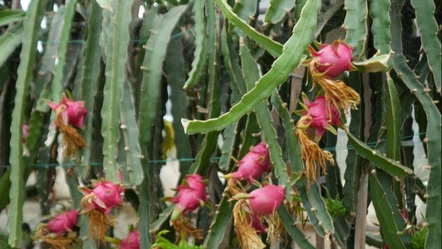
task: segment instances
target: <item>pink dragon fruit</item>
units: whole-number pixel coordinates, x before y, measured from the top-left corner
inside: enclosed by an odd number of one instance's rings
[[[86,196],[83,198],[91,200],[84,212],[86,212],[92,209],[97,209],[104,212],[105,214],[109,214],[112,208],[115,206],[121,205],[123,201],[122,196],[123,188],[119,185],[105,180],[104,180],[94,183],[94,187],[92,190],[84,187],[79,187],[79,190]]]
[[[50,233],[62,234],[71,231],[77,224],[79,212],[78,210],[71,210],[64,213],[56,215],[54,218],[47,223],[47,227]]]
[[[342,41],[336,41],[331,44],[322,44],[319,51],[315,51],[314,49],[310,49],[311,54],[317,59],[317,65],[316,67],[318,72],[323,73],[329,78],[333,79],[345,71],[349,71],[353,69],[352,62],[352,56],[353,48]]]
[[[267,185],[263,187],[252,191],[249,195],[249,201],[251,210],[256,214],[261,215],[272,214],[281,204],[285,198],[284,187],[276,185]]]
[[[121,240],[119,247],[119,249],[139,249],[140,247],[139,237],[139,233],[138,230],[136,231],[132,231],[125,239]]]
[[[87,114],[87,109],[85,109],[84,105],[84,101],[73,101],[68,98],[67,98],[63,93],[62,98],[60,103],[54,103],[50,101],[47,101],[47,103],[55,113],[60,106],[64,106],[65,110],[61,113],[64,120],[69,124],[76,127],[83,128],[84,126],[84,118]]]
[[[183,183],[177,187],[178,196],[171,198],[170,197],[170,201],[176,204],[175,208],[172,214],[171,220],[173,221],[177,219],[180,215],[182,213],[186,214],[194,210],[204,203],[207,203],[207,198],[205,188],[208,184],[203,181],[203,177],[197,174],[193,174],[185,177],[185,179]]]
[[[301,111],[301,115],[307,116],[304,122],[310,122],[306,125],[316,130],[315,140],[318,141],[322,136],[327,129],[335,133],[336,132],[332,125],[339,126],[340,122],[340,114],[339,110],[335,106],[331,104],[327,104],[327,102],[324,96],[320,96],[315,98],[315,102],[310,102],[305,96],[304,101],[306,108],[306,110]]]
[[[269,151],[265,142],[262,142],[250,149],[250,150],[239,162],[238,170],[230,175],[233,179],[239,179],[248,181],[251,184],[253,180],[257,180],[264,172],[270,172],[270,166]],[[230,176],[228,175],[225,177],[227,178]]]

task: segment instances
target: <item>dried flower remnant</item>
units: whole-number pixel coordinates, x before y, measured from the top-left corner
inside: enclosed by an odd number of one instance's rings
[[[108,227],[114,225],[110,212],[113,207],[121,205],[123,201],[122,198],[123,187],[117,184],[104,180],[93,183],[93,190],[85,187],[77,187],[85,196],[81,199],[82,213],[87,213],[89,217],[89,235],[95,240],[99,242],[104,242],[105,237]]]
[[[259,236],[260,230],[257,231],[253,225],[248,218],[249,214],[246,214],[244,210],[248,208],[247,205],[246,200],[240,199],[235,205],[233,209],[234,225],[234,229],[239,241],[240,245],[242,249],[262,249],[266,247]]]
[[[278,241],[281,236],[286,236],[285,230],[281,220],[277,212],[275,212],[269,215],[266,215],[263,217],[267,224],[269,224],[268,228],[267,229],[267,242],[270,243],[275,242],[273,241]]]
[[[179,216],[176,220],[172,221],[172,225],[174,229],[177,233],[177,236],[179,236],[187,240],[191,237],[198,241],[203,239],[203,230],[201,229],[195,228],[192,223],[191,217],[187,216]]]
[[[252,213],[250,214],[247,213],[246,220],[256,231],[256,232],[261,233],[265,233],[266,231],[266,227],[264,223],[260,219],[257,214]]]
[[[309,183],[316,180],[317,170],[317,166],[318,164],[321,168],[324,173],[326,169],[327,162],[334,166],[334,161],[333,156],[330,152],[322,150],[316,142],[312,141],[308,134],[307,135],[306,130],[296,129],[295,134],[298,138],[300,142],[301,146],[301,152],[302,158],[305,162],[306,170],[306,176]]]
[[[63,133],[63,143],[66,145],[65,154],[69,156],[75,156],[76,152],[80,150],[86,146],[86,142],[76,128],[84,128],[84,118],[87,114],[87,111],[84,107],[84,101],[73,101],[69,99],[63,94],[62,98],[60,103],[54,103],[48,100],[47,103],[55,113],[56,115],[54,123],[59,130],[62,135]]]

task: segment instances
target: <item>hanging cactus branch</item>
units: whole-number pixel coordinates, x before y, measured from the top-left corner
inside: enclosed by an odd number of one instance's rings
[[[215,248],[295,248],[441,248],[441,80],[440,3],[431,1],[347,0],[326,1],[314,0],[180,0],[122,0],[58,1],[32,0],[27,7],[25,1],[3,0],[0,6],[0,220],[7,220],[8,244],[13,248],[35,247],[64,249],[73,248],[93,249],[102,248],[134,249]],[[35,204],[42,209],[30,209]]]

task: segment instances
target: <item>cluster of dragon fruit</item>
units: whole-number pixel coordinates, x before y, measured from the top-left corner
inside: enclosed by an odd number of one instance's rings
[[[330,153],[321,149],[318,142],[327,130],[336,134],[336,127],[341,126],[341,112],[347,112],[348,108],[355,108],[360,101],[359,95],[338,77],[345,71],[353,71],[352,58],[352,48],[340,40],[333,43],[320,45],[318,52],[310,46],[311,58],[305,62],[311,76],[314,87],[318,87],[319,93],[314,100],[309,100],[304,93],[300,105],[302,109],[295,112],[301,117],[296,125],[295,134],[301,144],[302,158],[305,163],[305,176],[310,183],[317,179],[318,165],[324,171],[328,163],[333,165],[333,158]],[[272,168],[268,145],[263,141],[250,149],[248,153],[238,161],[236,171],[224,176],[226,183],[225,193],[229,196],[233,208],[234,228],[235,232],[242,249],[265,248],[261,235],[267,233],[267,243],[279,238],[284,229],[276,210],[285,202],[288,191],[273,181],[271,174]],[[111,241],[120,249],[140,249],[138,229],[132,230],[124,240],[106,238],[108,229],[115,225],[111,210],[123,204],[124,186],[122,182],[114,183],[103,179],[93,182],[90,188],[82,186],[77,189],[84,195],[81,201],[81,210],[72,210],[56,215],[49,222],[41,225],[36,234],[45,243],[54,248],[68,248],[78,241],[78,223],[80,214],[87,216],[89,221],[89,237],[97,244]],[[213,207],[208,200],[206,192],[207,181],[199,173],[186,176],[176,190],[176,195],[164,199],[175,205],[169,221],[183,242],[191,237],[196,241],[203,238],[202,231],[193,226],[191,213],[203,205]],[[60,103],[47,102],[56,115],[54,125],[63,136],[66,155],[73,156],[87,145],[77,129],[83,127],[83,121],[87,113],[83,101],[73,101],[63,95]],[[169,241],[161,241],[164,231],[157,234],[157,242],[151,248],[173,248]],[[23,127],[23,132],[26,137],[28,127]]]

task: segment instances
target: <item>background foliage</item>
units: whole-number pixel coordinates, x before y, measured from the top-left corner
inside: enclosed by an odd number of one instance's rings
[[[156,232],[168,227],[168,217],[173,209],[164,205],[159,173],[168,149],[176,146],[176,158],[196,158],[179,163],[181,174],[198,173],[209,178],[209,196],[217,211],[213,213],[202,207],[197,214],[197,225],[207,233],[202,245],[208,248],[230,248],[239,246],[232,242],[232,207],[223,194],[224,187],[217,177],[217,172],[232,172],[235,158],[240,158],[261,138],[269,145],[275,180],[286,187],[288,193],[295,191],[303,209],[320,237],[329,236],[334,244],[344,248],[363,248],[366,243],[381,248],[386,243],[392,248],[420,248],[426,240],[425,248],[440,248],[441,244],[441,89],[440,1],[420,0],[339,0],[329,1],[309,0],[271,0],[268,9],[260,9],[259,1],[239,0],[150,1],[74,0],[33,0],[26,11],[21,10],[15,1],[2,0],[0,7],[0,211],[9,205],[9,243],[14,249],[22,243],[23,201],[38,195],[44,216],[50,213],[51,201],[48,197],[54,182],[55,169],[46,165],[75,165],[67,179],[77,209],[79,204],[78,179],[84,182],[103,177],[116,182],[119,168],[123,171],[127,199],[138,210],[142,249],[153,244]],[[346,158],[345,181],[341,181],[338,167],[327,167],[327,174],[309,186],[303,177],[294,181],[304,170],[299,147],[293,132],[298,99],[302,91],[313,97],[318,89],[311,91],[311,80],[301,65],[313,40],[330,44],[335,39],[343,39],[355,48],[353,55],[362,70],[345,74],[345,81],[359,93],[362,99],[358,110],[352,110],[347,132],[351,149]],[[58,141],[50,125],[53,119],[44,100],[59,101],[63,91],[76,100],[84,100],[89,111],[83,135],[88,146],[74,159],[57,156]],[[428,161],[429,181],[425,184],[415,175],[398,170],[401,165],[415,169],[413,147],[406,143],[413,134],[412,121],[417,121]],[[289,248],[292,240],[301,248],[313,248],[296,222],[304,222],[291,208],[281,207],[278,211],[288,235],[281,243],[281,248]],[[365,61],[373,55],[391,55],[386,71],[374,73],[363,73]],[[381,236],[365,235],[366,209],[371,202],[374,206],[380,225]],[[420,198],[428,205],[424,224],[416,225],[415,198]],[[335,154],[336,136],[328,133],[321,143]],[[25,144],[30,155],[24,156],[22,124],[29,124],[30,132]],[[37,185],[25,188],[25,182],[31,172],[39,172]],[[171,102],[172,125],[163,122],[167,100]],[[88,233],[84,224],[79,231],[82,237]],[[140,7],[146,10],[142,18],[138,17]],[[82,248],[94,248],[86,240]],[[162,135],[162,130],[169,130],[167,137]],[[219,137],[223,138],[222,147],[218,142]],[[423,226],[428,232],[422,236]]]

